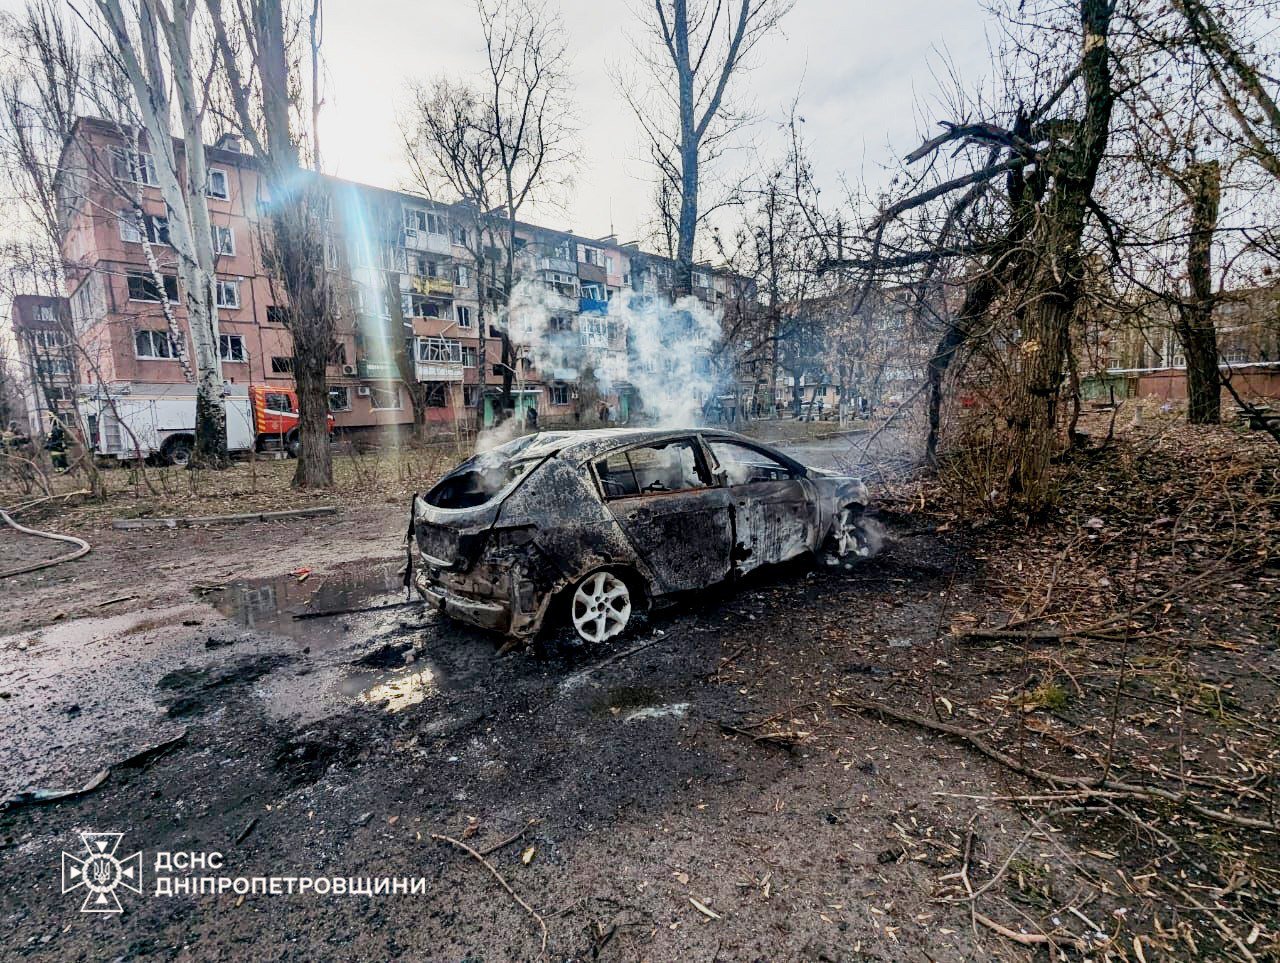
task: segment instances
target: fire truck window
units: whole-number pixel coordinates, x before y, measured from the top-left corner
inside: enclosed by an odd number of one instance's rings
[[[266,409],[270,411],[283,412],[292,412],[292,406],[288,395],[281,393],[267,393],[265,401]]]

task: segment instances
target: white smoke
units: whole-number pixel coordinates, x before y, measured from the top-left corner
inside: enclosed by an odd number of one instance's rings
[[[717,384],[711,355],[721,332],[720,317],[697,299],[689,295],[673,302],[661,296],[642,295],[628,288],[617,292],[608,303],[607,314],[577,314],[577,303],[527,278],[515,286],[506,311],[494,323],[506,327],[521,355],[527,358],[543,381],[580,381],[592,375],[602,396],[619,395],[629,384],[633,398],[631,418],[662,427],[682,427],[700,423],[704,405]]]

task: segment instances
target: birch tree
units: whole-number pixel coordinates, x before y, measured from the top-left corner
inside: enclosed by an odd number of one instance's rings
[[[203,132],[203,111],[193,57],[192,34],[196,8],[190,0],[141,0],[127,10],[121,0],[96,0],[121,68],[130,83],[154,163],[155,173],[167,210],[170,242],[178,260],[196,375],[196,444],[192,464],[218,468],[228,464],[225,408],[219,350],[213,243],[207,197],[207,176]],[[175,94],[183,147],[181,162],[172,136],[174,107],[170,99],[170,89]],[[126,148],[130,164],[138,164],[137,153]]]

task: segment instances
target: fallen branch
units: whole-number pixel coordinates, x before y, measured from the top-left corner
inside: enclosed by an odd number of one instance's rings
[[[22,526],[13,520],[5,510],[0,510],[0,519],[19,532],[37,537],[70,543],[79,546],[75,551],[54,559],[0,572],[0,578],[6,578],[41,570],[65,562],[77,559],[89,553],[91,546],[87,541],[76,537],[40,531]]]
[[[987,757],[1022,775],[1051,785],[1073,787],[1083,796],[1095,795],[1107,798],[1126,798],[1150,801],[1157,800],[1184,807],[1205,818],[1245,828],[1278,831],[1280,825],[1269,821],[1234,814],[1204,806],[1187,795],[1152,786],[1143,786],[1116,780],[1059,775],[1025,765],[991,745],[971,730],[888,707],[883,704],[853,699],[844,703],[833,703],[833,708],[878,714],[889,719],[911,724],[960,739]]]
[[[1061,937],[1042,934],[1028,934],[1015,931],[1004,926],[975,910],[972,915],[975,920],[993,931],[1006,938],[1023,945],[1032,946],[1047,944],[1055,946],[1066,945],[1078,950],[1083,950],[1087,948],[1084,941],[1072,936]]]
[[[518,895],[505,879],[484,856],[468,845],[447,835],[432,833],[431,838],[438,841],[444,841],[463,851],[483,865],[517,903],[522,908],[538,923],[541,931],[541,944],[542,956],[545,958],[548,938],[548,931],[543,917]]]

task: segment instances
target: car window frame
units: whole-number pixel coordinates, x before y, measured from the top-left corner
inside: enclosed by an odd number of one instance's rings
[[[752,484],[761,484],[767,482],[745,482],[735,486],[727,481],[727,471],[720,463],[711,446],[713,442],[718,442],[735,445],[758,453],[776,461],[788,468],[791,474],[787,480],[792,481],[808,478],[808,470],[804,465],[781,452],[742,439],[720,435],[699,433],[699,439],[704,451],[706,460],[718,487],[729,488]]]
[[[652,497],[667,495],[682,495],[691,493],[716,491],[722,487],[717,483],[704,447],[699,436],[694,433],[665,439],[643,441],[602,452],[589,460],[588,465],[598,494],[602,502],[612,502],[631,498]],[[696,463],[708,481],[700,487],[679,489],[668,491],[638,491],[634,493],[618,495],[610,495],[606,493],[597,466],[599,462],[615,455],[624,454],[637,449],[671,445],[677,443],[687,443],[693,451]]]

